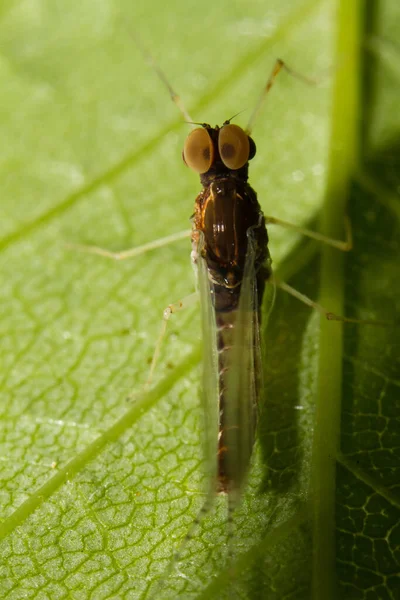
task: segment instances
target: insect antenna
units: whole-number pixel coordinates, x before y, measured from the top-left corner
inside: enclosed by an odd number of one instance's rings
[[[193,120],[187,110],[179,95],[174,90],[166,75],[149,51],[144,46],[136,33],[130,32],[130,34],[147,63],[152,67],[161,81],[168,91],[171,99],[181,113],[184,119],[188,123],[193,123]]]

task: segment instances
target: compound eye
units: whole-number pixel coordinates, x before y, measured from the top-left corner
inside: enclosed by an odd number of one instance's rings
[[[250,149],[250,145],[248,136],[240,126],[233,124],[229,124],[222,127],[219,132],[218,145],[220,156],[226,167],[233,170],[237,170],[244,166],[249,159]]]
[[[186,165],[198,174],[206,173],[210,168],[214,158],[214,149],[212,141],[207,129],[201,128],[195,128],[188,136],[185,141],[183,152],[183,159]]]

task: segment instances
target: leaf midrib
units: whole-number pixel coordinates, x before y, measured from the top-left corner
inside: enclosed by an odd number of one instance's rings
[[[339,447],[340,433],[343,351],[342,324],[322,320],[320,331],[319,358],[315,421],[309,500],[312,506],[313,526],[312,597],[319,600],[322,593],[327,600],[333,600],[337,597],[335,563],[336,556],[335,541],[336,459]],[[358,0],[350,3],[345,0],[338,2],[336,53],[337,65],[343,55],[346,59],[337,70],[333,93],[331,136],[329,150],[326,196],[322,212],[322,232],[330,237],[342,238],[344,218],[351,180],[359,163],[358,132],[359,97],[360,51],[362,47],[362,1]],[[344,285],[343,256],[331,248],[324,248],[322,252],[320,304],[339,315],[343,314]]]

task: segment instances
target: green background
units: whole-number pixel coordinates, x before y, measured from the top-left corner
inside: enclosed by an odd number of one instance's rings
[[[270,227],[270,249],[277,274],[330,309],[355,317],[394,322],[399,309],[400,71],[400,8],[395,0],[378,2],[282,1],[151,3],[141,7],[127,1],[7,0],[0,5],[1,254],[0,589],[1,598],[75,598],[225,597],[282,599],[333,598],[399,598],[400,518],[400,393],[399,328],[345,325],[341,341],[340,325],[326,321],[281,291],[264,335],[266,396],[249,484],[234,520],[233,557],[228,560],[225,498],[220,497],[181,552],[180,560],[170,573],[164,571],[203,503],[201,408],[199,400],[201,340],[197,308],[175,316],[162,349],[152,392],[142,392],[164,308],[194,290],[189,241],[181,241],[120,264],[69,249],[67,243],[92,244],[114,250],[137,246],[187,228],[199,188],[197,178],[183,166],[180,154],[188,130],[153,70],[145,63],[130,32],[134,32],[154,55],[196,121],[218,123],[244,109],[236,122],[244,126],[276,57],[282,58],[295,70],[318,79],[318,86],[307,86],[283,72],[268,97],[253,131],[258,153],[251,166],[251,180],[266,214],[342,236],[346,195],[355,241],[352,253],[325,252],[320,262],[319,246],[279,227]]]

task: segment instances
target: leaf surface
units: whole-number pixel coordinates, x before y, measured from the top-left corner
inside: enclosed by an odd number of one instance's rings
[[[153,70],[144,62],[131,33],[139,34],[183,99],[194,121],[218,123],[245,109],[236,121],[243,126],[278,55],[294,69],[319,80],[319,86],[308,86],[285,74],[280,75],[254,128],[257,150],[250,177],[265,213],[301,225],[341,235],[345,202],[334,175],[343,183],[354,236],[354,251],[319,261],[319,248],[287,230],[270,227],[270,247],[277,275],[314,299],[320,295],[327,307],[353,317],[394,322],[399,309],[399,48],[400,13],[395,0],[387,0],[366,12],[358,1],[347,15],[341,3],[311,1],[226,3],[171,3],[163,5],[87,0],[67,4],[35,0],[2,4],[0,15],[2,112],[0,261],[2,270],[0,472],[0,594],[2,598],[108,598],[201,597],[277,598],[395,598],[399,584],[399,381],[399,337],[397,328],[344,325],[342,339],[334,322],[321,324],[317,314],[280,291],[268,327],[264,328],[266,396],[248,489],[235,517],[232,561],[227,560],[226,505],[221,496],[184,548],[172,572],[163,574],[203,503],[201,416],[199,398],[201,339],[197,308],[175,316],[162,348],[152,390],[143,391],[164,308],[193,291],[188,240],[154,250],[122,263],[70,250],[66,243],[93,244],[115,251],[145,243],[187,228],[199,184],[181,162],[180,154],[187,129]],[[348,64],[355,46],[363,60]],[[356,105],[347,107],[344,99],[355,97]]]

